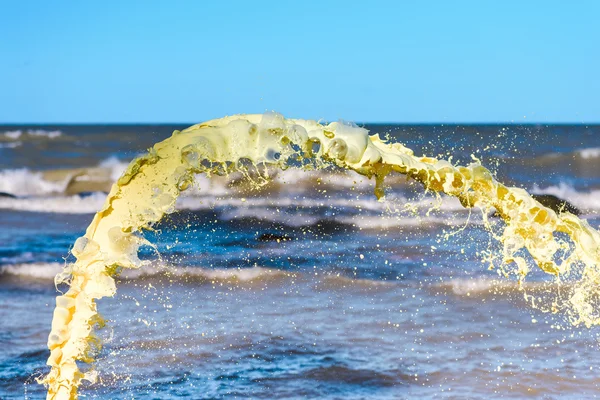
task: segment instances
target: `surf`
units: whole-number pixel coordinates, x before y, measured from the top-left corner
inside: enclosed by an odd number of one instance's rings
[[[415,155],[413,150],[399,143],[390,142],[355,125],[341,122],[322,124],[315,121],[285,118],[279,114],[268,113],[261,115],[237,115],[209,121],[173,133],[171,137],[154,145],[147,153],[133,160],[111,189],[102,208],[96,214],[85,234],[75,242],[71,252],[76,259],[55,277],[55,284],[68,284],[68,290],[57,297],[48,344],[51,353],[47,363],[52,370],[41,382],[48,386],[47,399],[76,399],[82,380],[95,381],[96,373],[92,367],[83,372],[78,365],[92,362],[103,345],[93,331],[105,323],[96,309],[96,300],[116,294],[115,278],[124,269],[140,269],[148,263],[137,258],[139,246],[153,246],[142,235],[143,230],[152,230],[164,215],[173,211],[180,193],[190,189],[198,173],[210,176],[240,172],[257,187],[270,181],[269,168],[314,170],[331,164],[375,180],[374,194],[379,200],[385,197],[386,177],[401,174],[422,184],[426,191],[457,197],[464,208],[480,207],[486,217],[493,209],[505,223],[501,233],[493,231],[489,222],[485,224],[494,238],[502,243],[502,253],[488,255],[489,265],[506,277],[515,276],[522,283],[534,265],[551,276],[558,283],[569,280],[568,291],[558,284],[556,296],[543,302],[534,295],[525,294],[530,305],[552,312],[562,312],[573,325],[600,325],[600,315],[597,310],[600,278],[600,234],[585,221],[567,212],[558,213],[542,205],[522,189],[503,185],[474,157],[469,166],[454,165],[451,161]]]

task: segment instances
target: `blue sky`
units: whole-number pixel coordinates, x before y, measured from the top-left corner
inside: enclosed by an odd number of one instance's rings
[[[105,122],[196,122],[229,114],[274,110],[291,117],[334,120],[339,119],[368,122],[600,122],[600,1],[366,1],[361,3],[349,1],[174,1],[26,1],[1,2],[0,14],[0,122]]]

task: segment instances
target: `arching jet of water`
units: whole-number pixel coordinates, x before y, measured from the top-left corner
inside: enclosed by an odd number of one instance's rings
[[[304,160],[322,160],[376,179],[375,196],[383,197],[383,182],[386,175],[393,173],[404,174],[422,183],[426,189],[458,197],[465,207],[495,208],[507,224],[500,239],[503,243],[503,263],[516,266],[515,271],[523,278],[528,272],[528,265],[522,255],[525,248],[541,269],[559,279],[577,275],[569,296],[552,305],[555,310],[564,310],[574,324],[596,325],[600,323],[600,316],[596,307],[600,277],[600,234],[584,221],[569,213],[557,214],[534,200],[522,189],[507,187],[495,180],[490,172],[477,162],[466,166],[454,166],[450,162],[427,157],[416,157],[412,150],[398,143],[389,143],[359,127],[336,122],[326,125],[307,120],[285,119],[280,114],[271,113],[263,115],[238,115],[210,121],[188,128],[153,146],[147,154],[132,161],[127,170],[113,186],[102,209],[96,214],[85,235],[77,240],[72,250],[77,262],[67,266],[56,278],[57,283],[69,283],[69,290],[57,298],[48,344],[51,354],[48,361],[52,371],[41,381],[48,386],[48,399],[75,399],[82,379],[94,380],[93,372],[81,373],[76,361],[89,363],[101,345],[92,330],[103,323],[96,309],[96,300],[116,293],[114,275],[122,268],[138,268],[143,264],[137,256],[138,247],[146,242],[136,233],[145,228],[149,228],[173,208],[179,193],[192,184],[194,173],[224,173],[244,168],[248,161],[258,167],[267,164],[285,168],[291,157],[301,166]]]

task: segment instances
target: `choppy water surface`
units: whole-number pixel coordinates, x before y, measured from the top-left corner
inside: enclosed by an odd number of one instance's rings
[[[481,214],[462,210],[459,204],[445,199],[434,212],[426,213],[437,200],[423,194],[403,179],[392,180],[387,203],[374,201],[371,181],[332,169],[307,173],[285,170],[261,191],[249,191],[239,175],[213,181],[199,179],[199,187],[179,202],[178,210],[147,236],[159,248],[144,251],[153,267],[123,276],[117,297],[100,303],[101,312],[111,320],[102,334],[108,341],[96,366],[102,382],[83,391],[87,398],[397,398],[592,398],[598,390],[598,329],[572,328],[558,315],[543,314],[528,307],[516,283],[502,278],[480,261],[498,247],[481,228]],[[52,280],[75,239],[80,236],[104,198],[104,193],[132,156],[179,127],[57,127],[0,127],[0,282],[0,398],[42,398],[45,392],[33,380],[45,370],[46,344],[55,294]],[[465,126],[373,126],[372,132],[387,133],[421,153],[450,156],[468,163],[473,153],[508,183],[568,199],[594,227],[600,226],[600,127],[575,126]],[[525,284],[526,291],[543,293],[545,277],[540,273]],[[448,232],[456,233],[450,241],[440,239]]]

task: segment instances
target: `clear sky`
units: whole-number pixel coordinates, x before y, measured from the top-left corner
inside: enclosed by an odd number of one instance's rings
[[[371,122],[600,122],[600,1],[415,1],[222,1],[39,1],[0,1],[0,122],[42,123],[47,122],[195,122],[231,114],[274,110],[290,117]]]

